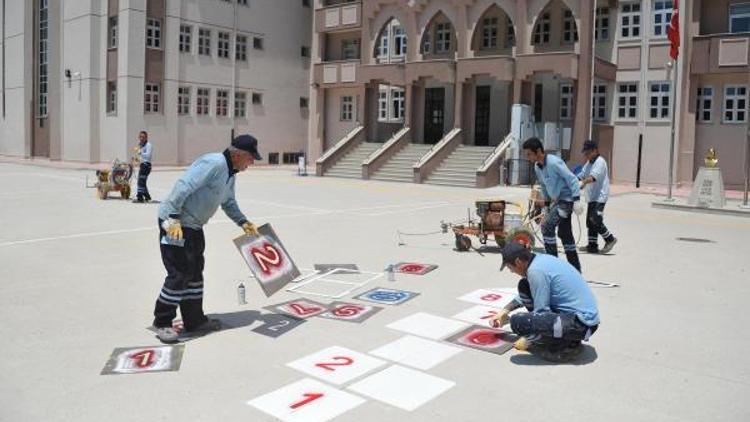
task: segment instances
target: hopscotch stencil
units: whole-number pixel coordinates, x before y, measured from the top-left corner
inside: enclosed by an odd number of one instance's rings
[[[491,327],[490,322],[500,309],[481,305],[476,305],[453,316],[452,318],[470,323],[475,325]],[[523,312],[527,312],[526,308],[521,307],[509,313],[513,315]]]
[[[479,289],[458,298],[460,300],[471,303],[497,308],[503,308],[515,298],[517,294],[499,290]]]
[[[367,401],[355,395],[342,391],[318,381],[306,378],[267,394],[261,396],[247,402],[247,404],[284,422],[325,422],[343,414],[366,402]]]
[[[337,268],[299,283],[288,289],[286,291],[302,294],[338,299],[343,297],[355,291],[369,283],[383,276],[383,274],[363,271]]]
[[[295,369],[306,374],[335,385],[341,385],[368,373],[385,365],[385,361],[339,346],[332,346],[287,364],[288,367]]]
[[[397,365],[394,365],[351,385],[347,388],[352,391],[407,411],[413,411],[442,394],[454,386],[455,382],[447,380],[418,371]]]
[[[234,243],[267,297],[272,295],[300,276],[300,272],[285,249],[269,224],[266,224],[257,229],[261,236],[252,236],[244,235],[234,239]]]
[[[401,262],[394,265],[394,270],[400,273],[416,275],[424,275],[438,268],[438,265],[416,263],[408,262]]]
[[[285,334],[306,322],[306,320],[301,318],[282,314],[271,314],[269,315],[264,315],[263,318],[264,324],[253,329],[251,331],[268,337],[275,338]]]
[[[398,363],[407,365],[417,369],[428,370],[447,360],[457,354],[463,351],[461,348],[413,336],[407,335],[397,340],[382,346],[369,352],[371,355],[391,360]]]
[[[317,272],[321,273],[325,273],[337,269],[344,269],[354,271],[360,270],[356,264],[314,264],[314,268]]]
[[[268,306],[264,308],[275,313],[280,313],[293,316],[293,317],[305,319],[318,315],[328,310],[328,305],[305,299],[295,299],[275,305]]]
[[[501,355],[511,349],[516,338],[515,334],[495,330],[480,326],[473,326],[444,340],[451,343],[484,351],[496,354]]]
[[[376,313],[382,310],[383,308],[375,306],[358,304],[343,302],[334,302],[329,305],[329,310],[318,315],[319,317],[324,318],[344,321],[357,323],[361,323],[368,319]]]
[[[466,328],[468,324],[450,319],[437,316],[426,313],[420,312],[396,321],[388,325],[387,328],[398,330],[407,333],[436,340],[441,339],[460,330]]]
[[[134,374],[137,373],[179,371],[181,361],[184,351],[184,345],[178,345],[174,346],[139,347],[133,348],[116,348],[112,353],[110,358],[101,372],[101,375]]]
[[[354,297],[354,299],[388,305],[399,305],[412,299],[419,295],[419,293],[407,291],[378,287]]]

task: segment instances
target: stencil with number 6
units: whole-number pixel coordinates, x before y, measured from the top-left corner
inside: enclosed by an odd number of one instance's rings
[[[332,346],[287,364],[288,367],[292,368],[314,377],[325,381],[335,385],[340,385],[366,374],[386,364],[385,361],[342,347],[336,346]]]

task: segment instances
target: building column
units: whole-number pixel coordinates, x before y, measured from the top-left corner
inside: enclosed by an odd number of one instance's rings
[[[413,127],[412,117],[413,115],[413,108],[414,88],[413,83],[410,82],[405,85],[405,96],[404,127]]]
[[[454,93],[455,91],[454,100],[454,128],[463,128],[463,110],[464,84],[462,80],[455,80],[454,87]]]
[[[527,4],[527,0],[518,0],[516,6],[516,12],[512,20],[515,27],[515,56],[528,52],[527,37],[528,17]],[[522,94],[523,88],[523,81],[518,73],[517,62],[514,68],[514,72],[512,84],[512,104],[518,104],[523,102],[523,98]]]
[[[311,89],[310,113],[308,143],[308,162],[313,162],[323,155],[325,147],[325,102],[325,89],[314,85]]]
[[[584,159],[581,151],[584,141],[589,138],[591,126],[592,73],[593,23],[595,13],[592,0],[581,0],[580,7],[579,45],[580,49],[577,79],[577,89],[575,93],[575,115],[569,161],[578,162]]]

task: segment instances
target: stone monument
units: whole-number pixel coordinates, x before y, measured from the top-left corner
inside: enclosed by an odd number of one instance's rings
[[[723,208],[726,202],[722,175],[720,169],[717,167],[718,161],[715,150],[710,147],[704,161],[705,165],[700,168],[693,185],[691,194],[688,200],[688,204],[694,206],[704,208]]]

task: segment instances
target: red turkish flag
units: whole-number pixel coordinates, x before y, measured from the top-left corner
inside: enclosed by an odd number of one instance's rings
[[[671,44],[670,55],[671,58],[676,61],[679,54],[680,40],[679,17],[679,10],[678,6],[679,0],[674,0],[673,12],[671,18],[669,26],[667,30],[668,38]]]

